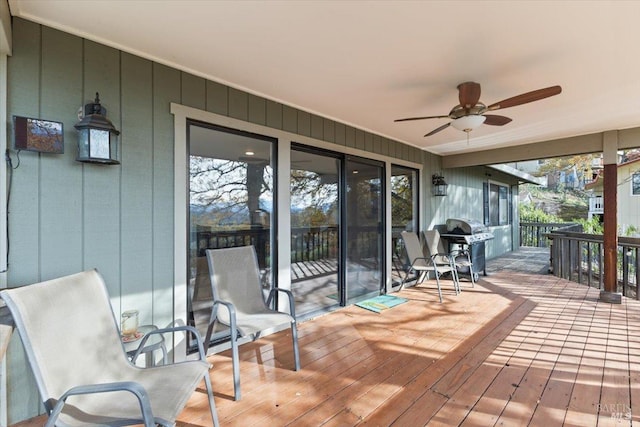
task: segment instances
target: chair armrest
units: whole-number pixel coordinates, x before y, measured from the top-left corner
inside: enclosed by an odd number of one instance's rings
[[[432,258],[430,257],[416,257],[410,263],[408,272],[409,272],[413,269],[416,262],[422,260],[423,262],[424,260],[427,265],[423,267],[435,266]]]
[[[267,306],[270,306],[272,300],[276,293],[279,292],[285,293],[288,297],[289,301],[289,306],[290,314],[295,320],[295,300],[293,294],[290,290],[278,288],[272,288],[270,292],[266,302]]]
[[[217,314],[218,306],[221,305],[225,306],[229,312],[230,322],[230,337],[233,343],[237,338],[237,325],[236,310],[234,305],[230,302],[222,300],[216,300],[213,304],[212,310],[206,335],[204,342],[207,348],[211,339],[214,325],[217,320]]]
[[[202,338],[199,332],[195,327],[186,325],[177,326],[153,330],[145,334],[140,343],[136,351],[132,357],[132,363],[135,363],[138,357],[142,352],[144,348],[147,341],[151,335],[169,333],[182,331],[191,332],[194,336],[196,340],[198,347],[200,356],[200,360],[205,360],[206,356],[204,350]]]
[[[136,382],[128,381],[123,382],[119,382],[96,384],[77,386],[66,391],[59,399],[51,412],[47,421],[44,427],[54,427],[57,420],[65,404],[68,397],[75,395],[86,394],[105,393],[117,391],[127,391],[135,395],[139,403],[145,427],[153,427],[155,423],[148,394],[142,385]]]
[[[432,256],[432,260],[434,264],[444,265],[443,264],[442,262],[438,263],[436,263],[436,257],[440,257],[444,259],[453,267],[455,265],[454,256],[453,258],[450,254],[444,253],[437,253],[433,255]]]

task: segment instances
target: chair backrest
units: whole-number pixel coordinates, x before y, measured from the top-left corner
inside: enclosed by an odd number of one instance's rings
[[[210,279],[209,275],[208,262],[206,256],[200,256],[196,258],[196,274],[192,297],[194,301],[203,300],[210,300],[212,299]]]
[[[417,258],[424,258],[425,256],[422,245],[419,240],[417,235],[413,232],[407,231],[402,231],[401,234],[405,247],[405,249],[409,258],[409,262],[415,266],[424,267],[428,266],[430,263],[425,260],[420,260],[416,261]]]
[[[73,386],[109,381],[112,372],[119,372],[125,367],[130,366],[123,349],[118,325],[114,316],[104,281],[96,269],[19,288],[3,290],[0,294],[9,307],[29,360],[43,401],[58,397],[68,389]]]
[[[212,292],[214,301],[221,300],[233,303],[237,311],[243,313],[256,313],[264,311],[267,307],[265,303],[260,280],[260,273],[255,250],[253,246],[236,247],[219,249],[210,249],[206,250],[211,280]]]
[[[444,244],[437,229],[423,231],[423,235],[426,243],[426,247],[430,256],[434,257],[432,256],[439,254],[447,254]],[[445,256],[436,256],[433,261],[439,264],[449,264],[449,259]]]

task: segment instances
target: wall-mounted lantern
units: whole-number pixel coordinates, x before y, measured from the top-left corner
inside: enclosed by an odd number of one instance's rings
[[[432,175],[433,195],[436,196],[447,196],[447,189],[448,185],[445,181],[443,176],[439,173]]]
[[[89,103],[84,106],[84,114],[79,123],[75,125],[79,135],[78,142],[78,152],[76,160],[80,162],[107,164],[118,164],[119,145],[118,136],[120,133],[106,117],[106,109],[101,106],[97,91],[94,103]]]

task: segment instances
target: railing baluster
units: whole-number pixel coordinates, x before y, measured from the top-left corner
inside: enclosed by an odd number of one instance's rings
[[[593,272],[592,263],[592,242],[587,242],[587,274],[588,286],[591,287],[592,285],[592,270]]]
[[[582,264],[583,266],[583,258],[582,254],[583,250],[583,243],[585,242],[579,241],[578,240],[577,259],[578,267],[577,265],[578,273],[577,271],[578,277],[578,283],[582,284],[583,269]]]
[[[598,248],[598,269],[599,285],[598,289],[602,289],[604,288],[603,283],[603,275],[604,277],[602,266],[603,268],[603,245],[600,243],[597,244]]]
[[[622,246],[622,254],[621,252],[622,259],[622,292],[623,296],[627,296],[627,291],[629,283],[629,274],[628,269],[629,265],[627,252],[627,248],[624,246]]]

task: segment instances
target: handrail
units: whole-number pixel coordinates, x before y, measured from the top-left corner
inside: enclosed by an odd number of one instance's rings
[[[549,233],[559,229],[574,230],[582,230],[580,224],[576,223],[557,223],[535,222],[520,222],[520,246],[535,247],[549,247],[549,242],[546,236]]]

